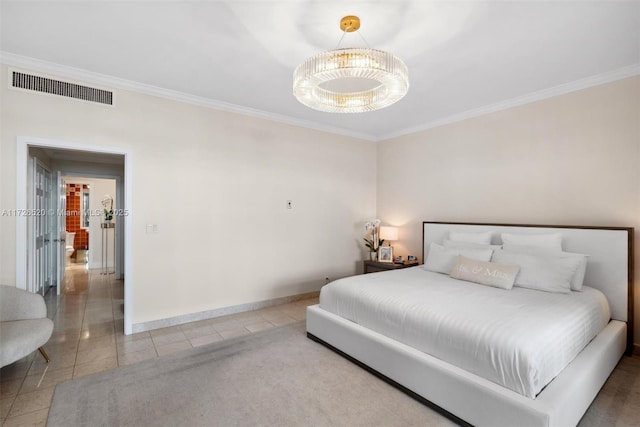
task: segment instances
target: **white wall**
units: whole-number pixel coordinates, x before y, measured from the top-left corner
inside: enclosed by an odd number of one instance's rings
[[[114,264],[114,253],[115,229],[105,229],[104,235],[101,226],[104,216],[91,216],[90,221],[89,268],[101,268],[102,266],[104,243],[106,237],[106,262],[108,270],[113,272]],[[102,212],[104,208],[101,203],[106,194],[110,195],[114,199],[113,208],[115,213],[119,207],[116,202],[116,181],[113,179],[88,179],[90,187],[90,208],[92,212]]]
[[[132,277],[125,278],[133,287],[133,324],[186,314],[318,290],[326,277],[333,279],[355,273],[363,256],[361,238],[363,221],[375,215],[376,185],[375,180],[376,146],[368,142],[120,90],[115,91],[116,107],[108,107],[75,100],[8,89],[6,85],[0,85],[0,101],[2,122],[0,150],[0,207],[14,208],[16,193],[16,137],[31,136],[131,150],[133,165],[133,203],[130,208],[133,222]],[[15,218],[0,217],[0,283],[15,283]],[[146,234],[146,224],[158,225],[158,234]],[[2,66],[0,80],[7,82],[7,68]],[[286,210],[286,200],[292,200],[294,209]]]
[[[362,221],[377,215],[386,223],[401,226],[399,242],[393,242],[396,254],[421,255],[421,221],[428,220],[635,226],[640,228],[640,78],[635,77],[379,143],[378,147],[367,142],[123,91],[116,91],[116,107],[105,107],[74,100],[10,90],[0,84],[1,130],[0,157],[0,208],[15,208],[15,144],[18,135],[48,138],[129,149],[133,151],[133,278],[133,323],[137,323],[316,290],[324,283],[324,279],[353,274],[362,257]],[[15,218],[0,217],[0,283],[11,284],[15,281]],[[636,268],[636,307],[640,307],[639,269]],[[640,342],[640,310],[636,310],[636,343]],[[158,224],[158,234],[146,234],[146,224]],[[7,81],[7,67],[1,67],[0,81]],[[285,200],[293,200],[294,210],[285,209]],[[640,232],[636,232],[636,248],[640,248]],[[636,265],[640,267],[640,250],[636,251]]]
[[[640,344],[640,76],[560,96],[386,141],[378,146],[378,214],[385,222],[402,227],[400,239],[394,246],[400,254],[421,254],[422,224],[423,220],[446,221],[620,226],[635,226],[635,342]]]

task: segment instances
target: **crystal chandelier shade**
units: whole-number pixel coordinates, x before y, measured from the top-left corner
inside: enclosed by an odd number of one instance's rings
[[[310,58],[296,68],[294,73],[293,90],[295,97],[303,104],[318,111],[337,113],[358,113],[381,109],[398,101],[407,93],[409,86],[408,71],[404,62],[392,54],[384,51],[368,48],[344,48],[321,53]]]

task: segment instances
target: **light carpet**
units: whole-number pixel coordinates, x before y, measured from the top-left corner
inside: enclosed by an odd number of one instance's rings
[[[48,418],[48,426],[287,426],[449,426],[455,424],[435,411],[413,399],[339,355],[306,337],[304,321],[295,324],[225,341],[62,383],[56,387]],[[619,396],[626,392],[625,400],[637,397],[640,384],[640,363],[636,359],[624,358],[631,361],[626,368],[619,372],[614,387],[596,400],[581,423],[587,426],[624,425],[632,414],[625,412]]]

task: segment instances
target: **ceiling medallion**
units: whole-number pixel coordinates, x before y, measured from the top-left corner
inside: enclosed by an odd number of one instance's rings
[[[294,72],[293,90],[295,97],[303,104],[318,111],[337,113],[357,113],[377,110],[393,104],[405,96],[409,87],[408,71],[404,62],[392,54],[384,51],[368,48],[339,48],[317,54],[298,66]],[[340,20],[340,27],[344,34],[357,31],[360,27],[360,19],[356,16],[346,16]]]

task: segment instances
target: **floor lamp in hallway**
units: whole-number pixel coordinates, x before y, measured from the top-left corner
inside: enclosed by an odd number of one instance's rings
[[[101,275],[107,275],[115,273],[115,223],[109,222],[101,222],[102,238],[102,268]],[[108,261],[109,247],[109,240],[110,230],[114,230],[114,240],[112,246],[113,257],[114,263],[114,271],[109,271]]]

